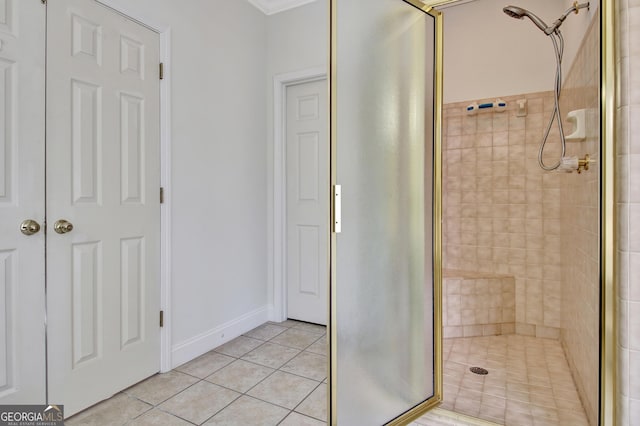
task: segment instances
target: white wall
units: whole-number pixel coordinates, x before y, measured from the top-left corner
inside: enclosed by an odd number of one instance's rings
[[[556,65],[552,41],[528,19],[520,20],[510,18],[501,11],[508,2],[504,0],[478,0],[442,9],[444,18],[444,103],[483,99],[525,93],[552,90]],[[565,50],[563,62],[563,74],[567,75],[588,26],[598,9],[599,0],[591,1],[590,11],[581,10],[578,15],[571,14],[562,25],[561,30],[565,39]],[[574,3],[569,0],[512,0],[511,4],[526,8],[550,25]]]
[[[172,224],[172,304],[170,308],[174,366],[218,345],[253,322],[266,320],[267,291],[266,248],[266,136],[265,85],[267,38],[266,16],[244,0],[192,0],[170,1],[144,0],[115,0],[131,11],[171,27],[171,70],[168,76],[172,87],[172,174],[171,178]]]
[[[267,70],[266,79],[267,95],[266,99],[267,117],[267,152],[268,212],[266,225],[268,230],[267,250],[268,256],[268,300],[273,304],[273,288],[274,282],[273,259],[273,144],[274,139],[273,116],[273,78],[277,75],[317,67],[326,68],[328,55],[328,7],[327,0],[318,0],[312,3],[270,16],[267,21]]]

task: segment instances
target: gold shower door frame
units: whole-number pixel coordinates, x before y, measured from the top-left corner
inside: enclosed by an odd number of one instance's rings
[[[408,407],[408,410],[386,424],[394,426],[405,425],[421,416],[438,405],[442,401],[443,385],[442,328],[442,156],[442,134],[443,42],[442,14],[420,0],[397,0],[406,2],[434,18],[434,77],[433,88],[434,104],[433,113],[434,117],[433,146],[433,223],[433,351],[434,371],[433,386],[433,395],[414,407]],[[329,376],[328,385],[328,424],[333,426],[337,425],[337,315],[336,258],[336,234],[334,228],[335,198],[332,194],[330,204],[330,224],[329,271],[330,281],[329,292],[328,351]],[[346,0],[329,0],[330,41],[329,58],[330,140],[330,157],[329,165],[330,187],[329,193],[333,194],[333,188],[337,183],[337,90],[336,86],[337,64],[337,2]]]

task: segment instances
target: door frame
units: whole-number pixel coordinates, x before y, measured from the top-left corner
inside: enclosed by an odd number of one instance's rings
[[[160,308],[163,312],[163,326],[160,330],[160,372],[167,372],[172,369],[171,312],[172,267],[171,244],[171,150],[172,146],[171,139],[171,67],[171,26],[161,22],[157,22],[146,14],[136,11],[126,4],[116,0],[93,0],[159,34],[160,40],[160,61],[163,65],[163,78],[160,83],[160,185],[164,190],[163,201],[160,205],[160,299]]]
[[[279,322],[287,320],[287,240],[286,236],[287,224],[286,205],[287,207],[286,188],[287,176],[286,167],[286,91],[289,86],[323,80],[327,80],[327,67],[315,67],[287,73],[278,74],[273,77],[273,135],[274,139],[273,146],[273,227],[271,247],[273,247],[273,272],[272,279],[273,303],[269,310],[269,320]]]

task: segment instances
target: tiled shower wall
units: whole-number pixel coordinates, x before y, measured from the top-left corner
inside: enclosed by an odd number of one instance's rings
[[[596,13],[596,18],[591,24],[564,82],[561,100],[561,105],[564,116],[568,111],[584,109],[586,113],[586,137],[584,141],[567,142],[567,156],[583,157],[588,153],[595,162],[588,172],[567,174],[563,176],[560,194],[562,241],[561,247],[562,271],[562,287],[561,342],[591,426],[597,424],[598,406],[598,377],[596,373],[599,363],[599,201],[600,130],[599,121],[599,56],[600,28]],[[572,126],[567,125],[569,133]]]
[[[640,0],[620,0],[616,2],[618,38],[617,62],[620,91],[617,100],[617,116],[618,128],[616,140],[617,161],[616,165],[617,177],[618,251],[617,249],[618,262],[617,275],[619,284],[618,293],[618,396],[617,424],[623,426],[636,425],[640,416],[640,43]]]
[[[515,279],[516,333],[558,338],[561,324],[561,182],[565,175],[543,172],[537,164],[537,153],[547,118],[553,107],[552,92],[544,92],[505,97],[508,107],[503,113],[490,110],[469,116],[464,109],[470,102],[446,104],[444,108],[443,169],[443,221],[444,268],[512,275]],[[549,163],[559,151],[557,131],[550,136],[547,151]],[[518,117],[518,100],[526,100],[526,116]]]
[[[560,338],[588,417],[591,424],[597,424],[598,394],[598,375],[594,374],[599,364],[599,206],[599,121],[597,112],[599,107],[599,21],[594,19],[575,60],[566,77],[561,98],[563,116],[572,110],[585,109],[587,124],[585,140],[567,142],[567,155],[582,157],[588,153],[595,162],[589,172],[567,174],[542,171],[538,165],[537,158],[541,138],[554,102],[551,92],[526,94],[503,98],[509,106],[505,112],[490,110],[470,116],[464,109],[471,101],[445,105],[444,114],[444,268],[514,275],[516,285],[516,333]],[[545,164],[553,164],[559,154],[558,135],[554,128],[545,151]],[[527,104],[526,116],[518,117],[518,101],[525,99]],[[565,134],[573,133],[573,126],[565,121]]]

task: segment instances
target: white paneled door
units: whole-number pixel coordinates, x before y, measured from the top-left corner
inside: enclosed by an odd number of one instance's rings
[[[45,114],[44,110],[45,58],[45,7],[38,0],[0,0],[0,404],[43,403],[45,399],[45,338],[44,229],[37,229],[44,224],[44,158]],[[25,230],[21,233],[21,222],[32,219],[31,224],[25,222]]]
[[[327,324],[328,240],[328,197],[329,184],[328,180],[327,81],[323,80],[288,86],[286,102],[286,125],[287,237],[287,316],[290,318],[320,324]]]
[[[47,53],[47,136],[46,180],[48,229],[47,248],[48,375],[50,403],[64,404],[66,416],[75,413],[159,371],[160,351],[159,307],[160,303],[159,260],[160,201],[159,100],[159,35],[95,2],[86,0],[56,0],[48,2]]]

